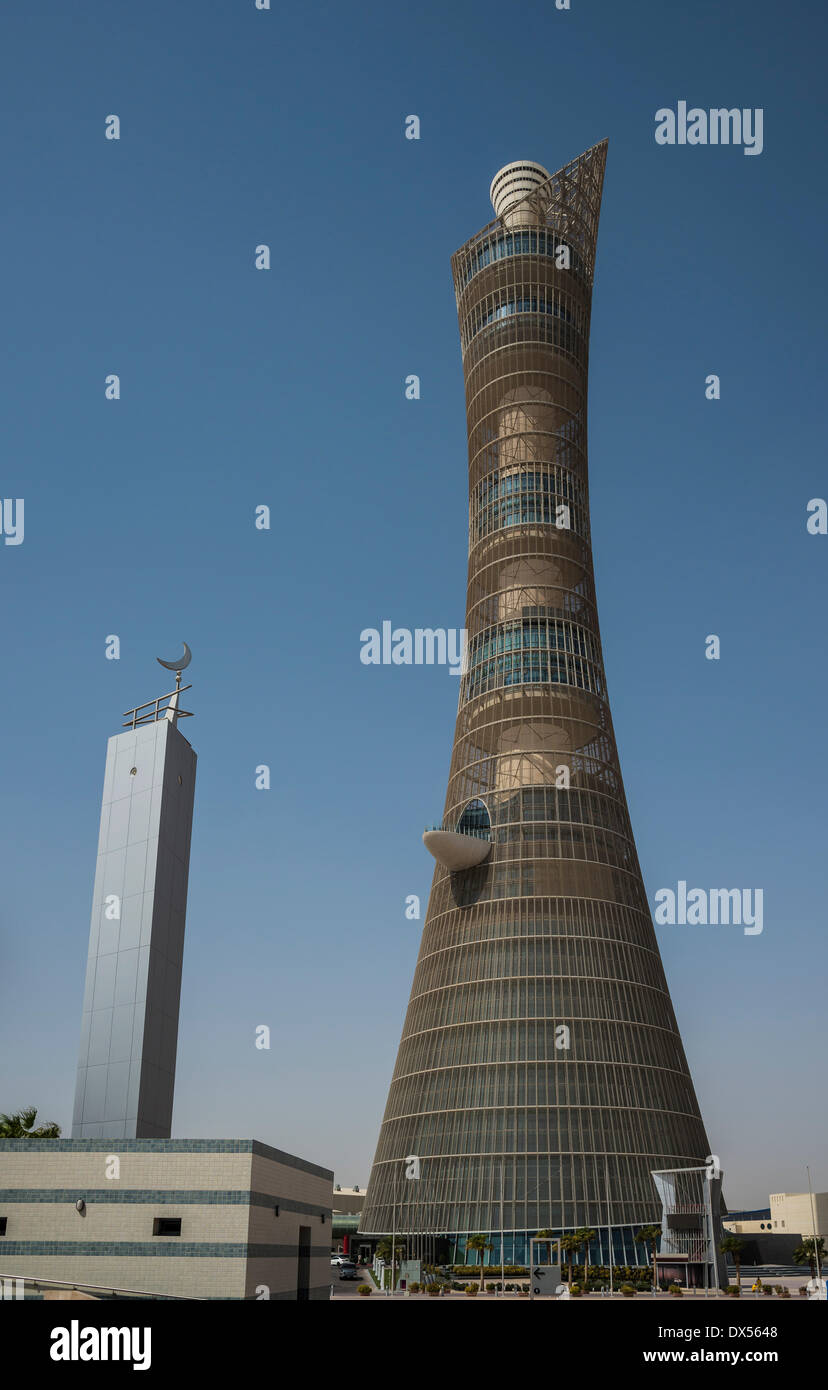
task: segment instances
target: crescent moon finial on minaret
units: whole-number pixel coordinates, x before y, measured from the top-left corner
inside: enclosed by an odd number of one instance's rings
[[[183,671],[189,664],[191,660],[192,654],[188,645],[185,641],[183,644],[184,650],[183,656],[172,661],[168,661],[160,658],[155,658],[161,666],[172,671]]]
[[[179,714],[178,706],[182,672],[190,664],[192,653],[187,643],[183,641],[184,653],[180,658],[170,661],[159,658],[155,658],[161,666],[176,673],[176,690],[172,695],[164,717],[175,725]]]

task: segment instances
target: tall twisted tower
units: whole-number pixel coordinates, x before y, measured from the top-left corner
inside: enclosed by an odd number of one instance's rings
[[[616,1260],[646,1261],[633,1232],[662,1216],[651,1171],[705,1162],[709,1149],[666,983],[630,826],[607,694],[595,597],[587,478],[587,390],[589,330],[596,243],[607,145],[602,141],[554,175],[529,160],[508,165],[497,174],[490,189],[496,218],[452,257],[466,389],[470,492],[467,671],[463,674],[443,825],[423,837],[437,862],[416,971],[362,1219],[363,1232],[449,1236],[459,1257],[467,1233],[490,1232],[495,1263],[503,1230],[507,1260],[527,1259],[527,1237],[546,1227],[561,1232],[587,1226],[599,1232],[592,1254],[607,1257],[610,1226]]]

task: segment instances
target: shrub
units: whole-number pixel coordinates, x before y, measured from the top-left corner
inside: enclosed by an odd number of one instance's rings
[[[427,1286],[427,1294],[430,1296],[440,1296],[441,1286],[438,1284],[434,1283]]]
[[[768,1286],[764,1286],[762,1291],[764,1295],[768,1295],[772,1296],[774,1291],[772,1286]]]
[[[574,1298],[580,1297],[582,1294],[582,1288],[577,1284],[573,1284],[570,1289],[571,1296]]]
[[[479,1286],[471,1283],[465,1286],[465,1294],[469,1297],[476,1297],[477,1295]]]
[[[632,1297],[636,1294],[636,1290],[634,1286],[628,1283],[626,1283],[621,1286],[621,1292],[624,1297],[628,1298]]]
[[[676,1283],[669,1284],[668,1292],[674,1297],[683,1297],[683,1289]]]
[[[370,1285],[363,1283],[357,1286],[359,1287],[357,1291],[360,1296],[370,1296],[372,1292],[372,1289]]]
[[[790,1291],[786,1286],[782,1291],[780,1297],[784,1299],[790,1298]]]

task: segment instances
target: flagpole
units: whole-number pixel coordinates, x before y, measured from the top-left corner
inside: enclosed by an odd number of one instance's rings
[[[819,1252],[818,1237],[816,1226],[816,1218],[810,1171],[809,1165],[806,1165],[806,1170],[808,1177],[808,1181],[812,1221],[814,1248],[814,1261],[820,1283],[818,1287],[821,1293],[821,1281],[822,1277],[821,1260]]]
[[[393,1172],[392,1167],[391,1195],[392,1205],[392,1236],[391,1259],[390,1284],[390,1292],[393,1297],[394,1290],[394,1276],[395,1242],[396,1212]]]

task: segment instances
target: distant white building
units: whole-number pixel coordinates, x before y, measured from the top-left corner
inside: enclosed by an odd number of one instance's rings
[[[770,1195],[770,1215],[772,1232],[799,1233],[805,1238],[828,1235],[828,1192],[810,1194],[811,1193],[779,1193]]]

